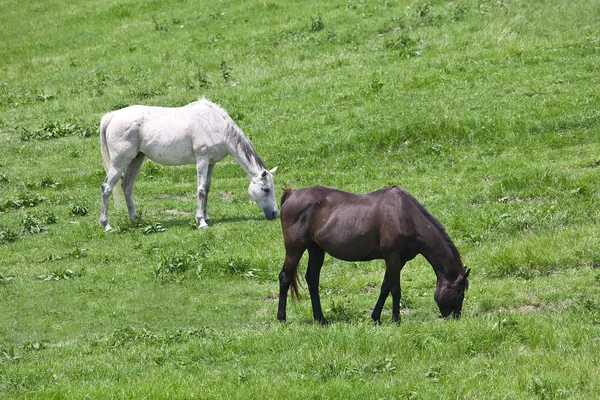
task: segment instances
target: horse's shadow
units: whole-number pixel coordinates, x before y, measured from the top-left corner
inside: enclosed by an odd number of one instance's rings
[[[244,222],[251,221],[258,221],[265,220],[265,218],[261,216],[251,216],[246,217],[230,217],[211,219],[212,220],[208,223],[209,227],[214,226],[218,226],[224,224],[228,224]],[[175,227],[184,227],[186,226],[193,227],[198,225],[193,218],[191,220],[186,218],[177,218],[168,220],[162,223],[162,226],[166,228]]]

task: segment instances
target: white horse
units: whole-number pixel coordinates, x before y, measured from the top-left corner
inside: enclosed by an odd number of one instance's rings
[[[276,219],[278,211],[274,193],[273,175],[278,167],[268,170],[247,137],[224,110],[217,105],[205,99],[200,100],[178,108],[172,108],[136,105],[111,112],[102,117],[100,125],[100,142],[102,155],[107,174],[102,186],[102,202],[100,220],[106,232],[112,229],[108,223],[108,201],[117,182],[125,171],[121,183],[130,219],[135,218],[136,214],[132,197],[133,186],[145,156],[160,164],[169,165],[196,164],[198,191],[198,208],[196,218],[200,228],[205,228],[210,220],[207,214],[207,200],[214,164],[230,154],[244,170],[250,180],[248,194],[259,206],[267,219]]]

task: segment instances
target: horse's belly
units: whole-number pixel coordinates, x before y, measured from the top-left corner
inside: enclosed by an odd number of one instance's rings
[[[314,240],[322,249],[332,256],[341,260],[354,262],[361,261],[368,261],[382,258],[379,244],[373,235],[358,233],[352,236],[343,238],[345,239],[317,235]]]
[[[167,165],[175,165],[196,164],[196,158],[192,149],[191,146],[184,147],[175,146],[172,144],[166,147],[153,147],[147,146],[141,148],[141,152],[145,154],[151,160],[160,164]]]

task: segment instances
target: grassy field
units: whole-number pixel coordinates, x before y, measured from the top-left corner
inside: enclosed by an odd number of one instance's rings
[[[390,0],[165,2],[133,0],[80,1],[4,1],[0,3],[0,343],[0,398],[189,398],[592,399],[600,394],[600,1]],[[98,123],[104,113],[131,104],[179,106],[205,96],[223,106],[246,133],[269,168],[280,166],[275,176],[278,197],[282,188],[320,184],[366,193],[390,184],[401,184],[444,224],[472,271],[461,320],[440,320],[434,299],[435,275],[422,256],[407,264],[402,275],[401,326],[392,323],[390,299],[378,326],[369,321],[384,271],[384,262],[346,263],[327,257],[320,282],[324,314],[333,324],[324,328],[314,324],[305,283],[304,300],[288,305],[288,324],[277,323],[278,274],[285,257],[279,221],[267,221],[246,193],[248,179],[231,157],[217,164],[208,204],[213,223],[207,230],[195,230],[195,167],[164,167],[146,160],[133,195],[142,218],[131,224],[124,209],[111,204],[111,233],[104,233],[98,221],[103,170],[98,141]]]

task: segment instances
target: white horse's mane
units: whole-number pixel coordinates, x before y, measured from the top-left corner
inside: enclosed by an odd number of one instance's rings
[[[253,145],[235,122],[221,106],[204,97],[199,97],[197,102],[202,103],[216,112],[227,122],[228,128],[226,134],[230,142],[236,146],[239,154],[243,154],[249,162],[254,162],[259,168],[266,169],[265,165],[263,161],[256,151]]]

